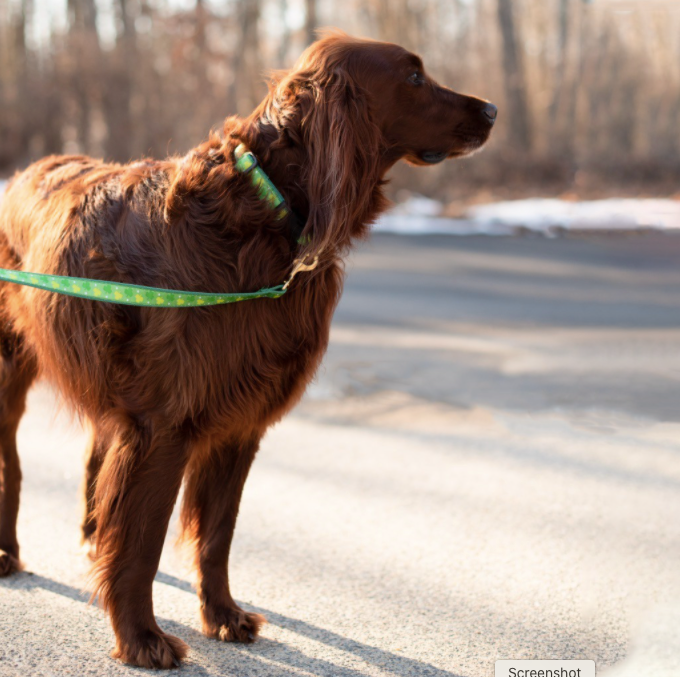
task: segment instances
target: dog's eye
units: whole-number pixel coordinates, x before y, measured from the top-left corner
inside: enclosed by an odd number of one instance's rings
[[[423,74],[417,71],[409,75],[408,82],[411,84],[415,85],[419,85],[423,84],[424,80]]]

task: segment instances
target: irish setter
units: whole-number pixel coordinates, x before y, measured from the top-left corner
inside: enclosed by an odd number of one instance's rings
[[[386,172],[401,158],[420,166],[470,154],[486,142],[496,117],[496,106],[442,87],[426,74],[420,58],[397,45],[359,39],[332,31],[308,48],[291,71],[275,78],[265,99],[247,119],[227,118],[222,135],[216,134],[181,158],[117,165],[81,156],[48,156],[13,178],[0,207],[0,267],[193,291],[251,291],[283,282],[297,257],[320,255],[317,269],[297,275],[286,296],[205,308],[169,309],[131,307],[85,300],[6,283],[0,284],[0,577],[20,569],[16,524],[21,476],[15,440],[28,389],[39,374],[48,378],[93,428],[86,472],[83,538],[93,543],[95,593],[109,614],[117,640],[113,657],[146,668],[171,668],[186,655],[187,645],[159,629],[153,614],[152,588],[171,513],[183,481],[185,491],[180,521],[185,539],[194,547],[203,630],[210,638],[253,642],[265,618],[238,608],[229,588],[227,562],[243,486],[264,432],[298,402],[327,348],[330,323],[343,286],[343,256],[386,206],[382,191]],[[288,204],[289,215],[281,220],[259,196],[248,176],[234,170],[234,149],[242,143],[253,152]]]

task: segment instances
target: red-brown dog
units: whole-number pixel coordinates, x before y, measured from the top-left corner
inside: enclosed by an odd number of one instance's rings
[[[214,136],[182,158],[117,165],[78,156],[45,158],[13,178],[0,209],[0,267],[193,291],[252,291],[283,282],[297,257],[321,253],[316,270],[299,274],[283,299],[256,300],[209,308],[173,309],[139,308],[90,301],[5,283],[0,285],[0,576],[20,568],[16,526],[21,477],[15,439],[28,388],[39,374],[46,376],[91,424],[94,432],[87,467],[84,537],[96,544],[94,571],[97,594],[110,615],[116,637],[115,658],[143,667],[170,668],[186,654],[186,644],[160,630],[153,615],[152,586],[169,520],[181,483],[186,482],[181,524],[186,538],[194,545],[203,628],[208,637],[250,642],[265,619],[236,606],[228,585],[227,562],[243,486],[263,433],[299,400],[326,350],[330,323],[343,283],[342,257],[387,204],[380,191],[385,174],[400,158],[421,166],[472,153],[485,143],[496,118],[496,106],[437,85],[424,71],[421,59],[398,46],[330,33],[307,49],[293,70],[277,79],[264,100],[248,119],[227,118],[222,137]],[[234,150],[242,142],[252,151],[304,226],[302,240],[295,235],[295,216],[280,219],[258,195],[248,176],[234,170]]]

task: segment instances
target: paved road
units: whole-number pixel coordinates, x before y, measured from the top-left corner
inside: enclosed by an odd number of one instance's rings
[[[591,240],[377,237],[354,256],[324,368],[298,411],[268,434],[247,486],[234,547],[232,586],[241,602],[269,616],[261,641],[252,646],[223,645],[200,635],[196,599],[181,554],[167,545],[154,592],[160,625],[190,643],[192,651],[183,675],[490,677],[496,658],[591,658],[611,677],[661,677],[680,674],[680,317],[680,240],[667,235]],[[26,474],[19,530],[27,572],[0,582],[0,675],[140,675],[108,658],[113,637],[103,612],[85,602],[87,564],[78,549],[78,491],[84,435],[55,404],[48,388],[33,392],[19,439]]]

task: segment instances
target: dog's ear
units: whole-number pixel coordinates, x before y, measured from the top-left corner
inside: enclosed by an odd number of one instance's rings
[[[356,230],[362,226],[369,211],[372,194],[366,188],[375,184],[379,179],[380,144],[381,136],[371,119],[366,96],[348,74],[342,68],[336,68],[327,82],[311,90],[313,101],[302,123],[302,130],[310,161],[307,170],[307,184],[310,203],[309,219],[305,231],[311,239],[312,251],[337,245],[347,246],[351,237],[361,234]]]
[[[292,142],[305,147],[308,162],[303,172],[309,201],[309,217],[303,232],[308,242],[305,250],[310,253],[347,247],[352,238],[363,235],[373,196],[370,188],[379,183],[380,171],[381,133],[371,119],[366,95],[343,67],[336,65],[332,71],[298,72],[278,84],[280,89],[285,87],[288,113],[284,129]]]

